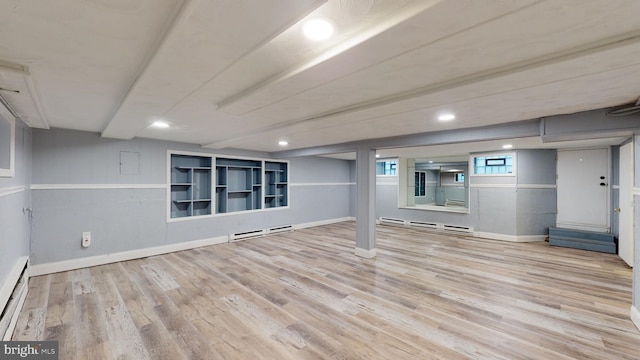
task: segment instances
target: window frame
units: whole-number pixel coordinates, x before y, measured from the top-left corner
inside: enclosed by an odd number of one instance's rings
[[[376,176],[398,176],[398,169],[399,163],[398,159],[378,159],[380,160],[376,160]],[[394,164],[394,174],[385,174],[387,173],[379,174],[378,171],[378,163],[385,163],[387,162],[391,163],[392,161]],[[386,172],[386,166],[383,166],[383,172]],[[391,169],[391,165],[389,169],[390,171]]]
[[[2,153],[8,154],[8,168],[0,168],[0,177],[15,177],[15,142],[16,120],[13,116],[4,106],[0,105],[0,121],[6,121],[8,125],[9,129],[9,133],[10,139],[8,144],[1,144],[0,145],[3,149]],[[4,148],[8,145],[9,151],[5,153]]]
[[[515,177],[517,172],[517,156],[516,152],[498,152],[494,153],[482,153],[470,154],[469,159],[469,176],[478,177]],[[512,169],[511,173],[506,173],[476,174],[476,158],[483,157],[492,157],[490,158],[499,157],[506,157],[511,155],[512,163]],[[499,166],[497,165],[489,165],[492,166]]]
[[[419,181],[414,184],[415,189],[414,191],[414,195],[417,190],[418,194],[413,196],[417,198],[420,197],[426,197],[427,181],[427,172],[424,170],[415,170],[414,173],[414,179],[417,174],[423,174],[424,176],[422,179],[420,175],[419,177]],[[420,190],[423,190],[421,196],[420,194]],[[422,182],[423,186],[421,187],[420,185]]]

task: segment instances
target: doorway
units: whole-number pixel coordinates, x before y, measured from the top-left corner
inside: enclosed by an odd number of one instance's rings
[[[567,150],[558,151],[557,174],[557,226],[564,228],[610,233],[609,209],[610,199],[609,194],[610,152],[609,148],[599,148],[597,149]]]

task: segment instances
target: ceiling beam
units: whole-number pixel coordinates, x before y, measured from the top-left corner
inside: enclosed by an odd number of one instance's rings
[[[631,134],[640,132],[640,112],[625,116],[608,116],[607,113],[610,109],[600,109],[570,114],[557,115],[545,117],[541,119],[541,138],[544,143],[554,142],[627,136],[631,136]]]
[[[162,53],[169,51],[169,47],[179,31],[187,21],[197,4],[200,0],[184,0],[183,4],[179,7],[170,21],[164,32],[159,35],[154,45],[144,61],[141,65],[137,73],[122,100],[114,110],[112,115],[108,123],[101,133],[102,137],[125,139],[130,139],[134,137],[137,132],[151,123],[150,121],[143,122],[140,129],[134,133],[126,132],[122,135],[120,118],[118,115],[123,107],[129,102],[136,92],[140,83],[145,75],[159,58]],[[149,114],[150,117],[155,114]]]
[[[358,33],[338,43],[327,50],[307,61],[294,67],[281,72],[265,80],[251,86],[216,103],[218,109],[239,115],[244,114],[253,110],[245,110],[227,109],[241,102],[250,96],[265,89],[270,86],[292,78],[321,64],[359,45],[425,11],[440,2],[440,0],[433,0],[429,1],[419,1],[411,3],[392,16],[375,22],[373,26]]]
[[[441,145],[485,141],[500,140],[540,136],[543,142],[550,143],[555,142],[628,136],[635,134],[640,134],[640,112],[626,116],[610,116],[606,114],[611,108],[605,108],[569,114],[551,116],[538,119],[534,119],[480,127],[439,131],[351,142],[299,149],[279,151],[270,153],[275,158],[285,158],[324,155],[351,152],[361,146],[377,149],[388,149],[421,146]]]
[[[407,147],[438,145],[494,140],[531,137],[540,135],[540,119],[534,119],[502,124],[471,128],[430,132],[359,141],[307,148],[281,151],[270,153],[275,158],[284,158],[322,155],[351,152],[362,146],[375,149],[387,149]]]

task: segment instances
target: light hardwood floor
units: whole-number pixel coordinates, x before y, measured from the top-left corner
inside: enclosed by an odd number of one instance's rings
[[[638,359],[640,355],[640,333],[628,318],[631,301],[631,270],[615,255],[552,247],[545,243],[521,244],[469,238],[448,233],[384,226],[377,227],[378,258],[368,260],[354,256],[355,223],[347,222],[159,256],[31,278],[28,295],[13,340],[59,340],[61,359],[308,359],[313,358],[360,359]]]

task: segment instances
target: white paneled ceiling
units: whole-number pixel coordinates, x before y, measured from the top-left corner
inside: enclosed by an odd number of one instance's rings
[[[68,0],[45,2],[37,0],[3,0],[0,4],[0,94],[8,100],[27,124],[34,127],[56,127],[100,132],[103,136],[124,139],[143,137],[195,143],[214,148],[229,147],[265,151],[279,151],[278,140],[286,139],[291,149],[392,136],[503,123],[551,115],[589,110],[632,102],[640,95],[640,21],[640,0],[505,0],[501,1],[373,0]],[[337,26],[334,37],[320,42],[305,39],[301,30],[305,19],[324,17]],[[438,113],[452,111],[458,119],[447,123],[437,122]],[[149,126],[159,118],[171,124],[167,130]]]

